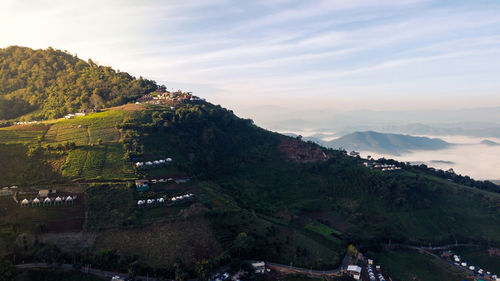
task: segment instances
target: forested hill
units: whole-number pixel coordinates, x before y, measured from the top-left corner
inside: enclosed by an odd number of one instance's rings
[[[381,133],[370,131],[365,132],[356,132],[328,142],[323,143],[328,147],[335,148],[341,148],[349,150],[354,150],[369,151],[396,155],[403,152],[407,152],[415,150],[437,150],[449,147],[451,144],[439,139],[423,137],[418,137],[407,135],[385,133]]]
[[[51,48],[34,50],[26,47],[11,46],[7,48],[0,49],[0,119],[12,119],[33,112],[30,117],[34,119],[46,119],[60,117],[68,113],[73,113],[83,109],[96,109],[119,105],[137,98],[158,88],[157,84],[153,81],[141,78],[137,79],[125,72],[116,71],[110,67],[100,66],[90,59],[86,62],[71,54]]]

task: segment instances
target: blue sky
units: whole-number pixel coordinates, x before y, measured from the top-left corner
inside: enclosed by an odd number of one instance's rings
[[[263,106],[276,106],[294,109],[318,109],[345,110],[366,108],[371,109],[458,108],[465,107],[500,106],[500,1],[355,0],[343,1],[297,1],[277,0],[235,1],[220,0],[188,1],[67,1],[54,0],[36,1],[3,0],[0,15],[0,46],[19,45],[37,48],[53,47],[75,53],[83,59],[91,58],[99,63],[165,83],[169,89],[184,89],[250,116],[253,109]]]

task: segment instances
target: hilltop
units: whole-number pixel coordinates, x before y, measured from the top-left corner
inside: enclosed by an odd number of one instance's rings
[[[40,49],[36,50],[23,47],[13,46],[6,48],[0,49],[0,120],[17,118],[23,115],[31,113],[28,119],[40,120],[61,117],[67,114],[78,112],[82,110],[97,109],[124,104],[154,90],[160,88],[155,82],[141,78],[137,79],[125,72],[116,71],[112,68],[98,65],[90,59],[86,62],[71,54],[50,48],[44,50]]]
[[[104,269],[147,273],[181,280],[193,275],[203,279],[220,266],[239,260],[262,260],[316,269],[331,269],[339,266],[349,244],[355,244],[361,249],[379,250],[387,242],[421,245],[462,242],[500,246],[500,194],[481,189],[481,182],[421,167],[415,167],[390,160],[365,160],[347,155],[345,151],[330,149],[296,138],[284,136],[258,127],[251,120],[239,118],[231,111],[184,92],[172,93],[156,89],[129,102],[117,102],[113,107],[68,119],[55,119],[0,128],[0,186],[16,186],[1,191],[7,196],[0,196],[0,253],[16,262],[50,261],[99,265]],[[56,190],[55,196],[78,196],[73,204],[20,207],[24,198],[32,200],[44,189]],[[137,202],[161,198],[168,201],[142,207]],[[401,168],[387,171],[370,167],[387,164]],[[137,188],[134,180],[146,180],[147,188]],[[171,158],[168,165],[158,161]],[[151,164],[145,169],[138,162]],[[45,108],[44,102],[40,101],[40,108]]]
[[[440,139],[423,137],[417,137],[408,135],[385,133],[370,131],[358,132],[352,133],[331,141],[323,142],[325,146],[333,148],[340,148],[348,150],[377,152],[395,155],[405,152],[409,152],[415,150],[435,150],[444,149],[452,145]]]

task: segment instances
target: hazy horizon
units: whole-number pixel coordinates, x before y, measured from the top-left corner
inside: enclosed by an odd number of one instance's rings
[[[498,15],[500,3],[493,1],[457,1],[449,2],[422,0],[350,1],[313,1],[309,2],[281,0],[240,3],[222,0],[180,2],[168,1],[21,1],[7,0],[0,12],[0,25],[7,28],[0,29],[0,47],[16,45],[38,48],[54,47],[117,69],[165,83],[170,90],[183,89],[232,109],[245,117],[256,118],[252,108],[266,106],[280,106],[295,112],[302,110],[316,111],[381,110],[448,109],[500,106],[498,75],[500,71],[500,19]]]

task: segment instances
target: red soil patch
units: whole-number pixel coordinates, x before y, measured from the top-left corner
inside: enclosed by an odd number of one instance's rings
[[[327,161],[329,157],[327,155],[320,146],[312,143],[305,142],[301,140],[294,138],[284,136],[280,136],[280,143],[278,147],[280,151],[285,157],[287,159],[295,162],[306,163],[322,161]]]

